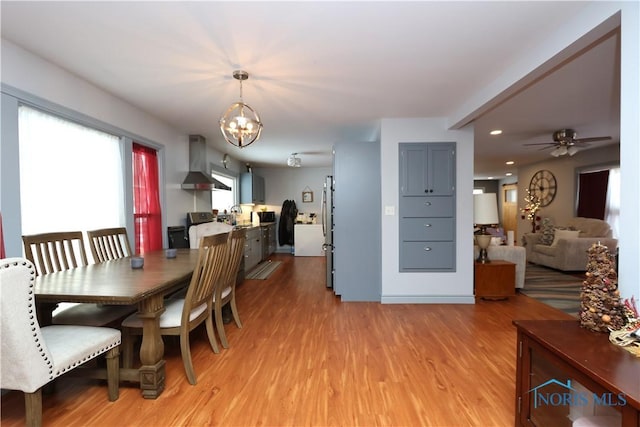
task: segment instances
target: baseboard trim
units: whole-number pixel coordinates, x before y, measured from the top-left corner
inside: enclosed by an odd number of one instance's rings
[[[381,303],[386,304],[475,304],[475,299],[474,295],[466,296],[410,296],[402,295],[404,296],[381,296]]]

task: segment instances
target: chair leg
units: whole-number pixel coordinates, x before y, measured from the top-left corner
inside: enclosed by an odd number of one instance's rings
[[[119,354],[120,356],[119,346],[111,349],[107,352],[105,356],[107,365],[107,373],[108,391],[109,401],[114,401],[118,399],[119,395],[119,378],[120,380],[119,371]]]
[[[214,353],[218,354],[220,352],[215,335],[214,329],[213,326],[213,316],[209,316],[205,321],[207,334],[209,341],[210,344]]]
[[[183,327],[183,331],[181,331],[180,340],[181,354],[185,370],[189,383],[193,385],[197,385],[197,379],[193,367],[191,355],[190,351],[189,334],[188,328]]]
[[[42,423],[42,390],[41,388],[32,393],[24,393],[25,400],[25,404],[26,426],[31,427],[40,427]]]
[[[241,322],[236,304],[235,291],[234,294],[231,299],[230,304],[234,320],[238,328],[242,328],[243,327]]]
[[[216,302],[214,307],[215,321],[218,332],[220,339],[222,345],[225,349],[229,347],[224,328],[224,324],[222,316],[222,307],[220,303]]]

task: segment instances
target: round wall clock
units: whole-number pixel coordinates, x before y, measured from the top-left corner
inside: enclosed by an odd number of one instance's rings
[[[530,182],[529,187],[530,193],[538,198],[541,204],[541,207],[546,207],[554,200],[557,188],[557,183],[554,175],[549,170],[538,170],[533,176]]]

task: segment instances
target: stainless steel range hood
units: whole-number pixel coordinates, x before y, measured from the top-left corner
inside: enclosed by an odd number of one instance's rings
[[[190,164],[189,171],[180,188],[187,190],[231,190],[231,187],[228,186],[212,177],[207,171],[206,148],[206,141],[204,137],[200,135],[189,135],[189,162]]]

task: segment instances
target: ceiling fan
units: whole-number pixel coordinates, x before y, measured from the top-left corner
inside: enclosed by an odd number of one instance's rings
[[[610,136],[583,138],[580,139],[576,138],[577,132],[572,129],[563,129],[553,132],[553,142],[543,143],[535,143],[523,144],[527,146],[546,145],[542,150],[550,148],[554,148],[550,154],[555,157],[566,155],[572,156],[578,152],[579,148],[589,147],[588,142],[592,142],[610,140]]]

